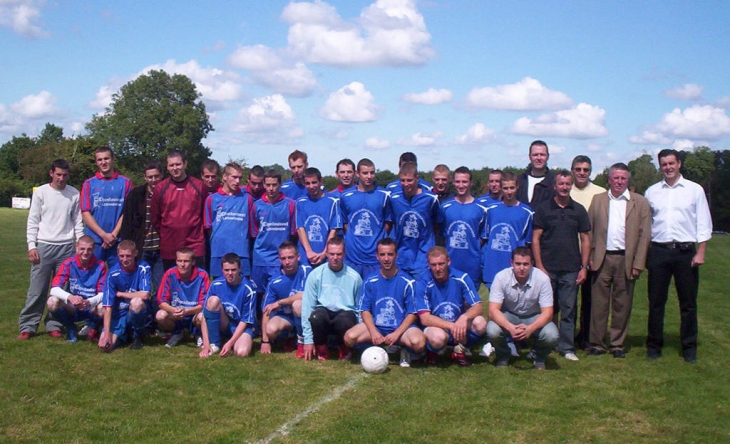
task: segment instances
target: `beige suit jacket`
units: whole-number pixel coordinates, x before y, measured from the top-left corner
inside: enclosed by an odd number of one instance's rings
[[[647,199],[636,193],[630,192],[630,197],[626,208],[625,247],[626,251],[625,256],[626,274],[627,278],[631,279],[633,268],[640,270],[645,268],[646,259],[651,237],[651,210]],[[591,252],[590,259],[593,265],[591,270],[599,270],[605,257],[608,225],[609,201],[608,191],[594,196],[590,206],[589,215],[591,226]]]

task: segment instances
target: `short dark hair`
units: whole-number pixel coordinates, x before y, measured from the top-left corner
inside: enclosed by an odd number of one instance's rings
[[[303,177],[316,177],[318,181],[322,181],[322,176],[320,170],[314,167],[309,167],[304,170]]]
[[[230,252],[224,255],[221,260],[221,263],[236,264],[239,268],[241,265],[241,258],[235,253]]]
[[[563,177],[570,177],[572,182],[572,177],[571,172],[565,169],[561,169],[555,173],[554,184],[556,184],[558,180],[558,178]]]
[[[394,239],[389,237],[385,237],[378,241],[377,246],[377,247],[384,246],[397,246],[397,245]]]
[[[572,161],[571,166],[571,170],[573,170],[578,163],[588,163],[592,170],[592,162],[590,158],[588,156],[584,155],[576,155]]]
[[[546,148],[546,152],[549,156],[549,149],[547,143],[541,140],[534,140],[530,145],[528,153],[531,154],[533,146],[543,146]]]
[[[399,159],[399,167],[403,164],[409,162],[418,164],[417,163],[417,159],[416,155],[412,152],[405,152],[403,153],[402,153]]]
[[[664,158],[673,155],[677,161],[682,162],[682,158],[679,151],[674,149],[662,149],[658,154],[657,159],[659,163],[663,157]]]
[[[238,172],[241,173],[243,172],[243,169],[241,165],[236,162],[228,162],[223,168],[223,174],[230,174],[230,170],[233,170]]]
[[[186,247],[182,247],[175,252],[178,253],[185,254],[189,254],[191,255],[191,259],[194,261],[196,257],[195,252],[190,248]]]
[[[337,246],[342,245],[344,248],[345,243],[343,238],[340,236],[335,236],[331,238],[326,242],[326,246],[328,246],[332,245]]]
[[[533,254],[531,248],[525,246],[521,246],[516,248],[512,251],[512,253],[511,257],[514,261],[515,256],[525,256],[530,257],[531,261],[533,257]]]
[[[174,149],[170,151],[169,151],[166,157],[168,159],[176,157],[179,157],[182,161],[184,164],[186,161],[186,157],[184,153],[180,150],[178,149]]]
[[[52,162],[50,170],[52,172],[56,170],[54,169],[70,170],[70,165],[65,159],[59,158],[57,159],[56,159]]]
[[[265,172],[262,166],[258,165],[255,165],[250,169],[249,174],[249,178],[251,175],[259,177],[264,176]]]
[[[161,172],[163,171],[161,163],[157,160],[150,160],[152,161],[148,161],[145,165],[144,171],[155,169]]]
[[[276,178],[279,184],[283,183],[282,182],[282,174],[276,170],[272,169],[269,169],[264,175],[264,179],[269,178]]]
[[[400,165],[399,172],[399,176],[402,175],[411,175],[418,176],[417,167],[416,163],[412,162],[405,162]]]
[[[367,158],[363,158],[358,162],[357,166],[356,171],[359,172],[361,167],[375,167],[375,165],[371,160]]]
[[[454,170],[454,171],[453,175],[460,174],[466,174],[469,176],[469,180],[472,180],[472,173],[468,167],[464,166],[461,166]]]
[[[302,159],[304,163],[308,163],[308,157],[306,153],[299,150],[294,150],[288,157],[288,162],[294,161],[300,159]]]
[[[298,251],[297,247],[292,241],[288,240],[283,242],[279,245],[278,250],[279,251],[287,249],[294,249]]]
[[[500,176],[504,174],[504,172],[502,170],[498,169],[494,169],[490,171],[488,175],[499,174]]]
[[[345,158],[336,163],[336,172],[338,171],[341,165],[348,165],[355,169],[355,164],[352,160],[348,158]]]
[[[508,172],[503,172],[501,179],[501,182],[512,181],[518,182],[517,181],[516,175],[512,172],[506,171]]]
[[[216,175],[220,169],[220,166],[218,162],[212,159],[206,159],[201,165],[201,171],[206,170],[213,172],[214,171]]]
[[[97,154],[101,153],[106,152],[110,153],[111,157],[114,157],[114,154],[112,150],[109,146],[98,146],[94,151],[94,156]]]

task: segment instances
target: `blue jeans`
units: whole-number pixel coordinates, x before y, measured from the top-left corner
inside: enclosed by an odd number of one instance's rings
[[[549,272],[553,291],[554,309],[553,323],[559,323],[559,332],[558,349],[561,354],[575,353],[574,336],[577,317],[577,299],[578,285],[575,283],[579,272]]]
[[[535,362],[544,362],[558,341],[559,333],[557,328],[554,323],[549,322],[541,328],[535,331],[531,337],[535,341],[532,348],[535,353]],[[510,336],[508,332],[493,321],[489,321],[487,325],[487,335],[495,350],[497,361],[510,359],[511,354],[507,341]],[[539,316],[539,314],[523,317],[518,316],[508,312],[503,312],[504,315],[508,322],[514,325],[524,324],[531,325]]]
[[[151,294],[154,301],[156,298],[156,292],[159,287],[164,271],[163,261],[162,261],[159,250],[146,250],[148,251],[143,251],[142,260],[148,263],[150,267],[152,289]]]

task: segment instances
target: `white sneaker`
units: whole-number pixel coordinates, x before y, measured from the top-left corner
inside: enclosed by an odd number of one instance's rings
[[[87,337],[89,332],[90,328],[88,325],[84,325],[80,331],[76,334],[80,337]]]
[[[403,348],[401,348],[400,353],[400,367],[405,368],[407,368],[411,366],[411,358],[410,353],[407,349]]]
[[[494,351],[494,347],[490,344],[492,343],[487,342],[483,347],[481,352],[478,355],[489,358]]]
[[[197,336],[196,343],[196,344],[198,348],[202,348],[204,344],[203,340],[201,336]]]
[[[575,353],[569,352],[564,355],[564,358],[570,361],[579,361],[579,359]]]
[[[220,348],[216,345],[214,344],[210,344],[210,354],[208,355],[214,355],[219,353],[220,352]]]
[[[173,334],[168,340],[165,345],[167,348],[171,348],[175,346],[181,342],[184,336],[184,332],[178,332],[180,333]]]

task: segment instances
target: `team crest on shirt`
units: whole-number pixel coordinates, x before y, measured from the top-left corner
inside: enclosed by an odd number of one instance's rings
[[[223,302],[222,305],[223,305],[223,309],[230,319],[241,319],[241,314],[239,310],[235,305],[228,302]]]
[[[443,319],[450,322],[455,322],[460,314],[460,310],[453,303],[446,301],[436,306],[434,313],[437,313],[438,316]]]
[[[327,233],[323,234],[323,231],[326,232],[326,224],[324,220],[321,216],[317,215],[312,215],[305,220],[305,224],[308,240],[311,242],[315,242],[319,243],[324,241],[326,234]]]
[[[471,226],[463,221],[455,221],[448,227],[447,234],[450,249],[469,249],[469,238],[475,238],[476,236]]]
[[[413,238],[419,238],[420,230],[421,226],[425,227],[426,223],[423,217],[419,214],[415,212],[409,211],[400,216],[399,224],[403,227],[402,232],[404,237]]]
[[[517,239],[517,235],[513,228],[508,224],[504,223],[500,223],[495,225],[494,230],[496,232],[495,237],[491,240],[490,245],[490,249],[498,251],[504,251],[509,252],[512,250],[511,245],[511,239]]]
[[[351,218],[353,220],[357,220],[357,223],[354,225],[353,232],[355,236],[370,237],[374,235],[372,224],[373,223],[380,225],[380,221],[373,212],[367,209],[361,209],[355,212],[354,212]]]
[[[387,297],[385,302],[385,306],[380,308],[379,312],[375,316],[375,324],[382,327],[388,327],[397,328],[398,326],[396,316],[396,306],[402,313],[402,309],[392,297]]]

